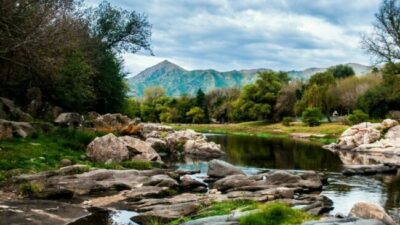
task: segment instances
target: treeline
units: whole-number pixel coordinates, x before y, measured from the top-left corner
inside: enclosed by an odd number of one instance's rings
[[[384,118],[390,110],[400,109],[400,77],[396,74],[400,74],[400,64],[388,63],[380,71],[376,68],[370,74],[362,76],[356,76],[352,68],[345,65],[334,66],[324,72],[315,74],[306,82],[290,80],[286,72],[265,71],[259,74],[256,82],[241,89],[217,89],[205,94],[201,89],[195,96],[184,95],[178,98],[168,97],[162,87],[147,88],[143,99],[130,99],[128,114],[133,117],[141,117],[144,121],[176,123],[182,123],[235,122],[261,120],[272,121],[280,121],[284,118],[291,117],[313,117],[308,123],[316,126],[324,116],[329,122],[334,111],[339,115],[346,115],[356,111],[358,116],[360,110],[372,118]]]
[[[39,117],[60,107],[65,111],[76,111],[80,112],[95,111],[102,113],[107,112],[118,112],[123,111],[127,101],[126,94],[128,89],[126,83],[120,53],[127,52],[135,53],[141,49],[151,51],[149,41],[151,33],[151,27],[145,16],[136,12],[123,10],[112,6],[106,1],[96,7],[90,8],[84,7],[83,1],[65,0],[1,0],[0,5],[0,96],[12,99],[32,114]]]

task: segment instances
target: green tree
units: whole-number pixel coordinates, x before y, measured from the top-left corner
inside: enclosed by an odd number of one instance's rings
[[[309,126],[318,126],[320,125],[320,121],[322,117],[321,109],[317,108],[309,107],[311,108],[307,108],[302,114],[302,121]]]
[[[236,101],[232,103],[233,109],[230,116],[234,121],[266,120],[271,119],[274,112],[272,107],[275,106],[277,97],[279,92],[286,80],[281,78],[284,78],[285,76],[283,72],[266,71],[258,74],[258,78],[255,83],[256,84],[251,84],[244,87],[240,94],[240,97]]]
[[[199,107],[196,107],[198,106],[192,108],[185,114],[188,116],[192,118],[192,122],[195,123],[200,123],[204,121],[205,117],[204,111]]]
[[[328,68],[328,72],[332,74],[334,78],[345,78],[356,75],[352,67],[348,66],[349,65],[345,65],[339,64],[341,65],[338,65]]]

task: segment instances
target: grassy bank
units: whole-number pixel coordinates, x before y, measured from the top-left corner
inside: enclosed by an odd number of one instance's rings
[[[344,130],[349,127],[340,123],[324,123],[319,126],[313,127],[309,127],[301,123],[294,123],[290,126],[285,126],[280,123],[274,123],[274,124],[263,122],[244,122],[246,123],[226,124],[172,124],[170,125],[176,129],[192,129],[201,132],[221,133],[226,134],[256,135],[262,137],[289,137],[290,134],[295,133],[320,134],[326,135],[322,138],[311,138],[314,140],[325,143],[328,142],[333,142]]]
[[[126,168],[141,169],[149,169],[155,167],[151,162],[137,161],[127,161],[119,164],[115,163],[108,164],[91,162],[86,157],[85,151],[86,147],[95,137],[104,135],[104,133],[91,131],[91,130],[59,128],[52,132],[48,133],[37,134],[27,138],[17,138],[0,141],[0,181],[22,173],[32,173],[49,170],[57,169],[63,166],[63,161],[69,161],[74,164],[78,163],[94,167],[113,169],[122,169]]]
[[[239,225],[251,225],[255,224],[262,225],[296,225],[306,221],[318,219],[298,209],[294,209],[283,203],[276,202],[266,203],[260,203],[249,200],[232,200],[234,201],[213,202],[210,206],[202,208],[194,215],[190,217],[184,217],[170,222],[168,225],[175,225],[192,220],[208,217],[224,215],[230,214],[234,211],[245,211],[256,210],[254,213],[241,217],[239,221]],[[148,223],[148,224],[155,225],[163,224],[155,220]]]

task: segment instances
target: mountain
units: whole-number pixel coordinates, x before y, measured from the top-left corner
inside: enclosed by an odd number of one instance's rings
[[[243,70],[236,70],[224,72],[220,72],[212,69],[204,70],[187,70],[167,60],[165,60],[157,64],[144,70],[137,75],[128,79],[128,83],[131,90],[129,94],[136,97],[142,97],[144,93],[145,88],[155,86],[160,86],[164,88],[169,96],[178,96],[185,93],[190,94],[194,94],[198,89],[202,89],[205,92],[218,88],[241,87],[255,81],[259,72],[269,70],[264,68]],[[316,73],[325,71],[327,68],[310,68],[308,69],[296,71],[297,70],[288,71],[289,76],[294,79],[300,79],[304,80]],[[347,64],[354,69],[356,73],[361,75],[368,73],[371,69],[371,67],[353,63]]]

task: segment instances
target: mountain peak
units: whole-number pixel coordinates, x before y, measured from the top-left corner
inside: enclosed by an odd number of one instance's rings
[[[183,70],[183,68],[179,66],[178,65],[173,63],[168,60],[164,59],[166,60],[164,60],[153,66],[154,67],[160,69],[158,68],[169,69],[179,69]],[[151,66],[150,68],[152,68]]]

